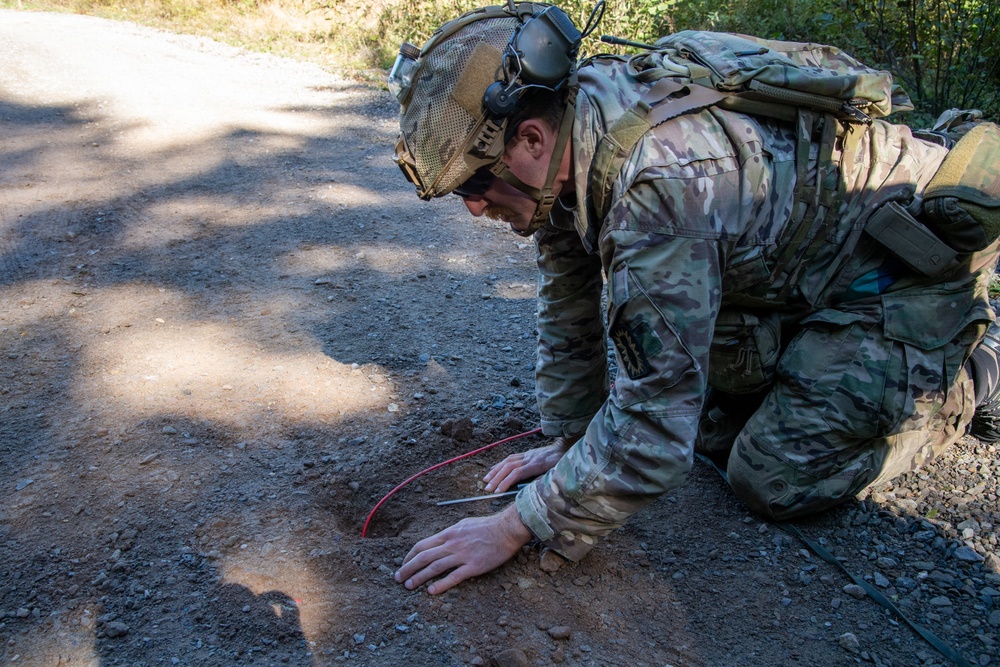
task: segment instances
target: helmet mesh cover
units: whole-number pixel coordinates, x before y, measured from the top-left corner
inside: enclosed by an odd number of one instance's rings
[[[474,116],[456,99],[456,86],[463,81],[462,74],[474,50],[482,43],[492,44],[500,53],[504,50],[519,23],[515,17],[481,19],[463,27],[452,36],[437,44],[432,51],[423,56],[423,63],[418,71],[411,96],[401,113],[400,127],[429,196],[438,196],[458,186],[469,175],[465,160],[459,154],[480,119],[480,115]],[[485,93],[485,86],[482,91],[461,91],[460,98],[476,94],[481,100]]]

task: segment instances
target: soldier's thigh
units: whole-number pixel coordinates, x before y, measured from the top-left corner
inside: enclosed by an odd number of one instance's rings
[[[874,482],[890,479],[927,462],[962,435],[974,409],[972,383],[960,365],[971,342],[957,340],[941,348],[925,350],[885,337],[878,305],[852,311],[829,311],[802,331],[787,347],[779,364],[776,384],[737,438],[728,462],[728,472],[733,489],[753,510],[775,519],[787,519],[820,511],[852,497]]]

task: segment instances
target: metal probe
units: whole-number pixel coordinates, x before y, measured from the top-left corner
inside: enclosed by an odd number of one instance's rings
[[[524,488],[527,484],[524,483],[517,485],[516,490],[493,494],[480,496],[476,496],[457,499],[437,502],[435,506],[443,506],[463,503],[500,498],[516,495],[520,489]]]

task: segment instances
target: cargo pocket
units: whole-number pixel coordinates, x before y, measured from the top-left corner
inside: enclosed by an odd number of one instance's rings
[[[978,330],[976,321],[989,321],[988,308],[975,299],[969,288],[933,290],[925,289],[884,294],[880,306],[857,311],[820,311],[802,323],[812,329],[810,345],[826,368],[818,377],[816,395],[826,397],[825,422],[833,432],[861,439],[881,438],[901,432],[924,427],[942,406]],[[825,358],[824,348],[837,349],[835,356]]]
[[[884,414],[883,405],[888,377],[897,372],[892,361],[892,343],[885,340],[881,334],[879,306],[873,306],[863,311],[852,312],[829,309],[817,312],[801,321],[802,330],[788,346],[777,365],[780,381],[792,395],[789,404],[792,411],[786,419],[802,420],[800,424],[789,423],[789,428],[798,428],[808,440],[823,441],[822,432],[828,431],[851,439],[876,437],[892,428],[893,418]],[[823,464],[834,470],[838,466],[839,446],[828,452],[829,460]],[[814,459],[809,465],[818,465]]]
[[[616,350],[619,368],[611,398],[617,407],[625,408],[650,399],[679,382],[683,376],[699,371],[699,365],[681,341],[674,327],[651,300],[646,289],[629,270],[627,265],[622,264],[612,274],[609,281],[608,334]]]
[[[884,329],[886,338],[902,346],[905,353],[905,364],[900,373],[901,409],[903,422],[896,431],[901,432],[925,427],[941,407],[972,349],[992,319],[992,312],[986,300],[975,298],[974,287],[893,293],[884,295],[885,320]]]
[[[886,337],[925,350],[939,348],[956,339],[967,326],[976,322],[989,323],[994,318],[989,305],[984,299],[977,299],[974,285],[951,289],[932,289],[910,290],[886,294],[881,297],[884,305],[885,329]]]
[[[773,383],[780,346],[780,316],[776,313],[762,312],[758,313],[724,307],[716,320],[709,357],[709,385],[715,389],[732,394],[744,394],[757,392]]]

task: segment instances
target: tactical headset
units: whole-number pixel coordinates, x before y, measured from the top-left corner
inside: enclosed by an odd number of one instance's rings
[[[537,3],[518,3],[508,0],[506,7],[486,7],[475,10],[449,22],[436,31],[422,49],[410,43],[403,43],[388,78],[389,87],[401,104],[406,101],[421,53],[427,53],[463,27],[475,21],[488,18],[517,17],[522,23],[514,32],[504,52],[504,79],[493,84],[487,89],[484,101],[490,112],[498,116],[508,116],[514,111],[520,91],[533,84],[557,90],[574,67],[583,36],[564,12],[556,6]]]
[[[505,51],[504,68],[504,81],[498,81],[487,88],[484,98],[484,103],[490,112],[498,116],[508,116],[513,113],[521,93],[530,86],[535,85],[557,90],[574,68],[582,36],[575,26],[562,10],[554,6],[549,6],[539,13],[531,16],[515,31]]]

